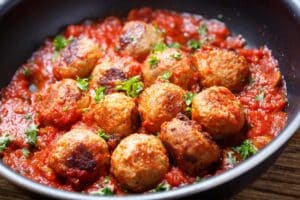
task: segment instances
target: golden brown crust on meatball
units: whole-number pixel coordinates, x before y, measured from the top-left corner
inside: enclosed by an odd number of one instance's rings
[[[178,86],[171,83],[156,83],[145,89],[140,96],[138,109],[140,113],[143,123],[143,127],[148,131],[152,133],[156,133],[156,132],[160,131],[160,127],[163,122],[168,121],[175,117],[180,112],[184,112],[186,106],[184,101],[184,97],[185,91]]]
[[[123,53],[138,58],[143,58],[150,52],[153,47],[155,43],[161,42],[163,38],[162,37],[161,33],[155,29],[155,27],[150,24],[145,23],[141,21],[131,21],[129,22],[128,22],[124,25],[122,33],[120,37],[120,46]]]
[[[194,65],[198,68],[200,79],[201,84],[205,87],[218,86],[222,86],[226,87],[232,91],[237,92],[241,90],[247,80],[247,76],[249,75],[249,65],[247,61],[244,56],[240,55],[236,52],[223,49],[209,48],[210,47],[197,51],[193,56],[193,61]]]
[[[138,114],[137,107],[133,99],[129,97],[122,93],[114,93],[105,96],[103,100],[93,105],[89,114],[92,114],[94,122],[106,133],[112,136],[117,138],[121,138],[135,132],[138,126]]]
[[[193,98],[192,105],[192,119],[196,121],[201,124],[206,131],[209,132],[214,139],[220,139],[238,134],[244,125],[245,118],[242,106],[240,102],[227,88],[220,86],[215,86],[204,90],[198,94]]]
[[[191,64],[190,60],[185,52],[179,50],[170,48],[163,51],[161,51],[150,54],[144,62],[142,69],[145,85],[149,86],[155,82],[157,78],[161,77],[165,72],[171,73],[171,77],[169,79],[170,82],[180,86],[185,89],[190,89],[192,86],[195,78],[198,74]],[[157,60],[156,64],[150,63],[153,58]]]
[[[54,64],[53,70],[54,76],[58,79],[69,78],[84,77],[88,76],[93,69],[96,64],[98,60],[102,55],[98,45],[92,40],[85,37],[81,37],[79,38],[73,39],[71,43],[64,49],[60,52],[59,56]]]
[[[199,175],[201,171],[209,167],[213,163],[219,160],[220,156],[220,150],[219,148],[207,133],[202,131],[200,125],[194,121],[190,120],[186,117],[181,117],[180,119],[176,118],[169,122],[164,122],[161,127],[160,138],[165,146],[168,152],[172,157],[177,165],[183,170],[188,173],[192,175]]]
[[[81,116],[82,108],[87,107],[90,101],[89,97],[83,94],[77,86],[75,80],[71,79],[64,79],[50,85],[40,92],[35,95],[34,108],[37,114],[40,123],[46,125],[52,125],[60,127],[64,127],[70,125],[78,120]]]
[[[132,134],[121,141],[120,143],[114,151],[111,158],[111,172],[123,187],[131,191],[136,192],[142,192],[148,190],[152,188],[162,180],[164,176],[167,172],[169,167],[169,161],[167,156],[166,151],[161,142],[158,138],[152,135],[140,134]]]
[[[58,140],[53,146],[51,152],[49,160],[50,167],[60,176],[66,178],[68,182],[70,182],[75,189],[81,189],[85,184],[96,180],[100,175],[104,175],[108,173],[108,169],[110,156],[106,142],[102,138],[90,131],[86,129],[73,129],[62,136]]]

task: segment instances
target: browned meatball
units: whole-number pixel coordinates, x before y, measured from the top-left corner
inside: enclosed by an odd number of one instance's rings
[[[50,85],[40,92],[35,95],[34,108],[37,114],[39,120],[41,124],[48,125],[53,125],[61,127],[67,126],[75,122],[79,119],[81,115],[82,109],[88,106],[90,101],[89,97],[82,94],[81,90],[77,86],[75,80],[71,79],[64,79],[62,80]]]
[[[60,52],[59,56],[54,64],[53,71],[55,77],[59,79],[68,78],[84,77],[88,76],[93,69],[97,62],[97,61],[102,55],[98,45],[92,40],[85,37],[73,39],[71,43],[64,49]]]
[[[128,22],[124,25],[122,33],[120,37],[120,46],[122,51],[126,54],[131,55],[134,57],[138,58],[142,58],[146,56],[151,50],[155,43],[162,41],[162,36],[160,32],[155,29],[155,27],[150,24],[146,24],[146,23],[139,21],[132,21]]]
[[[240,102],[227,88],[220,86],[215,86],[204,90],[198,94],[193,98],[192,105],[192,119],[200,123],[204,128],[207,131],[211,134],[214,139],[220,139],[240,133],[239,132],[243,127],[245,120],[245,118],[242,106]]]
[[[139,100],[139,104],[138,109],[141,115],[143,122],[143,126],[148,132],[154,133],[160,131],[160,127],[163,122],[168,121],[175,117],[179,112],[184,112],[186,106],[183,97],[185,93],[183,89],[178,86],[171,83],[157,83],[152,85],[141,93]]]
[[[179,115],[178,117],[169,122],[164,122],[161,127],[160,138],[177,165],[183,170],[188,173],[194,175],[198,174],[220,158],[220,150],[219,148],[207,133],[201,130],[201,126],[194,121],[190,120],[183,115]]]
[[[214,49],[208,48],[196,52],[193,56],[195,65],[198,69],[200,77],[201,84],[205,87],[218,86],[222,86],[226,87],[232,91],[236,92],[240,91],[243,87],[247,79],[249,72],[249,65],[246,59],[241,55],[233,51],[222,49]]]
[[[114,93],[105,96],[103,100],[96,104],[91,108],[92,115],[94,120],[99,127],[106,133],[114,137],[121,138],[135,132],[138,126],[138,113],[136,105],[133,99],[129,97],[122,93]]]
[[[159,183],[167,172],[169,167],[169,161],[167,156],[166,151],[161,142],[158,138],[152,135],[142,134],[132,134],[121,141],[117,147],[112,154],[111,161],[111,172],[123,187],[131,191],[136,192],[142,192],[148,190],[152,188]]]
[[[161,77],[166,72],[171,74],[169,81],[175,84],[180,86],[185,89],[189,89],[193,83],[194,80],[197,75],[196,71],[192,68],[190,60],[185,52],[177,49],[172,49],[171,48],[161,51],[150,54],[144,62],[142,69],[145,85],[149,86],[154,83],[156,79]]]
[[[96,180],[100,175],[104,175],[108,173],[108,169],[110,156],[106,142],[102,138],[90,131],[85,129],[74,129],[64,134],[55,144],[54,144],[50,154],[49,162],[50,166],[58,175],[67,179],[67,181],[71,183],[74,189],[82,189],[86,183],[89,183]]]

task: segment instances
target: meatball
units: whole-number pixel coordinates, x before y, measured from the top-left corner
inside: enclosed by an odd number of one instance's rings
[[[169,161],[167,156],[166,151],[161,142],[156,136],[144,134],[132,134],[121,141],[117,147],[112,154],[111,161],[111,172],[123,187],[131,191],[136,192],[142,192],[148,190],[152,188],[159,183],[167,172],[169,167]]]
[[[99,60],[99,64],[94,68],[91,75],[91,79],[90,83],[92,88],[96,88],[100,86],[104,86],[109,90],[114,89],[116,82],[123,81],[133,76],[142,74],[141,73],[141,68],[140,64],[131,57],[116,57],[118,56],[112,57],[108,57],[108,56],[104,58]]]
[[[236,92],[240,91],[243,87],[247,79],[249,72],[249,65],[247,61],[244,56],[240,55],[236,52],[223,49],[214,49],[208,48],[196,52],[193,56],[194,65],[198,68],[200,79],[201,84],[205,87],[218,86],[222,86],[226,87],[232,91]]]
[[[184,101],[184,97],[185,91],[178,86],[171,83],[156,83],[144,90],[140,96],[138,109],[141,115],[143,123],[143,127],[149,132],[154,133],[160,131],[160,127],[163,122],[168,121],[175,117],[180,112],[184,112],[186,106]]]
[[[54,76],[58,79],[69,78],[84,77],[89,76],[90,72],[92,71],[98,60],[102,55],[98,45],[92,40],[86,37],[74,38],[71,43],[64,49],[60,52],[59,56],[54,64],[53,70]]]
[[[74,189],[81,190],[85,183],[90,183],[94,181],[101,175],[106,175],[108,172],[109,162],[110,156],[106,142],[102,138],[90,131],[86,129],[74,129],[64,134],[64,135],[59,138],[53,146],[50,153],[49,162],[50,167],[60,176],[65,178],[72,185]]]
[[[192,119],[198,122],[203,126],[205,130],[209,132],[214,139],[221,139],[230,136],[232,136],[239,133],[243,126],[245,121],[245,118],[242,106],[240,102],[227,88],[220,86],[214,86],[204,90],[198,94],[193,98],[192,105]]]
[[[170,48],[163,51],[155,52],[157,53],[150,54],[144,62],[142,69],[145,85],[149,86],[154,83],[156,79],[161,77],[165,72],[171,73],[169,80],[173,83],[180,86],[185,89],[190,88],[193,83],[194,77],[198,76],[197,75],[196,71],[192,68],[190,60],[185,52],[179,50]],[[156,61],[153,63],[153,59]]]
[[[139,21],[130,21],[125,24],[123,28],[122,33],[120,37],[120,45],[122,52],[128,55],[130,55],[136,58],[144,58],[151,50],[155,43],[161,42],[163,39],[161,33],[155,29],[155,27],[149,24]]]
[[[133,99],[129,97],[122,93],[114,93],[105,96],[103,100],[93,106],[91,110],[93,118],[97,125],[106,133],[110,135],[114,138],[121,138],[135,132],[138,126],[138,114],[137,107]]]
[[[174,118],[172,121],[163,123],[161,128],[160,137],[161,140],[167,149],[168,152],[172,157],[177,165],[183,170],[188,173],[192,175],[198,175],[201,171],[205,169],[215,162],[220,158],[220,150],[219,148],[207,133],[202,131],[200,125],[194,121],[189,119],[183,115],[179,115],[178,118]]]
[[[70,125],[78,120],[81,116],[82,109],[88,106],[90,101],[90,98],[82,93],[80,89],[76,86],[76,81],[72,79],[64,79],[50,85],[40,92],[35,95],[34,105],[34,109],[37,114],[40,123],[46,125],[52,125],[60,127],[64,127]]]

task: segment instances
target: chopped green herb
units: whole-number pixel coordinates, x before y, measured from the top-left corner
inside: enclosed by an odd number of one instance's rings
[[[90,78],[80,78],[78,76],[76,82],[77,80],[77,86],[83,91],[87,91],[89,86],[89,81],[88,83],[89,79]]]
[[[88,112],[90,108],[86,107],[87,108],[83,108],[82,111],[84,112]]]
[[[97,103],[98,102],[103,99],[105,94],[106,88],[107,87],[100,86],[102,87],[98,87],[95,91],[95,94],[94,99]]]
[[[202,178],[198,176],[197,175],[194,183],[198,183],[202,181]]]
[[[254,97],[256,101],[258,101],[262,103],[264,101],[265,95],[265,90],[264,89],[260,89],[260,93]]]
[[[193,98],[194,98],[195,94],[191,92],[187,92],[189,93],[184,94],[184,97],[183,95],[186,105],[187,105],[186,110],[187,115],[190,117],[191,117],[191,113],[192,109],[191,107]]]
[[[249,84],[252,85],[256,82],[255,78],[251,77],[249,79]]]
[[[108,187],[107,186],[103,188],[98,191],[91,193],[94,195],[106,196],[110,196],[114,194],[112,190]]]
[[[97,133],[98,135],[106,141],[108,141],[109,137],[101,128]]]
[[[28,158],[30,153],[30,152],[27,148],[23,148],[22,151],[23,156],[26,158]]]
[[[198,33],[202,36],[205,36],[207,34],[208,30],[207,25],[206,24],[202,24],[198,29]]]
[[[123,82],[121,82],[117,83],[116,87],[114,88],[118,91],[125,91],[127,96],[132,97],[137,97],[143,89],[144,86],[140,76],[135,76]]]
[[[153,52],[161,52],[167,49],[167,45],[165,43],[161,42],[160,43],[156,43],[153,48]]]
[[[171,47],[169,48],[174,48],[178,49],[182,46],[180,44],[176,42],[173,42],[167,46]]]
[[[54,63],[57,59],[59,56],[59,52],[58,51],[54,51],[54,53],[51,59],[51,62]]]
[[[24,71],[23,72],[24,76],[28,78],[31,74],[31,72],[29,68],[24,68]]]
[[[166,72],[161,76],[161,80],[162,79],[166,81],[168,81],[171,76],[172,76],[172,72],[166,71],[168,72]]]
[[[110,177],[108,176],[106,176],[103,182],[104,184],[108,184],[110,180]]]
[[[10,139],[9,135],[2,135],[0,138],[0,153],[1,153],[7,148],[11,141],[11,137]]]
[[[251,156],[255,154],[257,151],[256,147],[252,144],[250,140],[245,140],[241,145],[237,147],[233,147],[232,149],[237,152],[241,155],[243,159],[246,159]]]
[[[157,56],[151,55],[148,61],[148,62],[150,65],[152,69],[156,67],[159,61],[160,60],[156,57]]]
[[[27,114],[23,117],[27,120],[31,120],[32,118],[33,117],[29,114]]]
[[[226,154],[226,159],[227,163],[229,163],[231,165],[236,165],[237,164],[237,160],[235,156],[233,154],[235,153],[231,151],[228,151]]]
[[[65,48],[73,39],[72,37],[71,37],[67,39],[63,36],[61,35],[59,35],[55,37],[53,42],[55,50],[55,51],[59,51]]]
[[[28,129],[27,129],[25,133],[27,137],[27,143],[32,146],[36,146],[37,138],[38,130],[38,126],[34,124],[31,124]]]
[[[62,110],[64,111],[62,112],[65,112],[69,110],[69,106],[68,105],[64,105]]]
[[[161,28],[159,28],[157,24],[155,24],[153,25],[155,29],[157,32],[165,34],[166,32],[166,30]]]
[[[200,49],[202,47],[202,43],[201,42],[197,40],[192,39],[188,41],[187,44],[190,49],[195,50]]]
[[[177,53],[171,55],[171,57],[177,60],[181,60],[182,56],[181,54],[177,52]]]
[[[159,192],[166,191],[170,190],[170,185],[168,183],[164,182],[160,183],[154,190],[154,192]]]

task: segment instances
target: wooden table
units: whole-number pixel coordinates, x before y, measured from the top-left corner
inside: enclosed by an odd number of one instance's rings
[[[300,200],[300,129],[296,134],[289,143],[287,147],[276,162],[266,173],[250,186],[234,197],[230,200]],[[36,200],[40,199],[27,194],[11,184],[7,181],[1,178],[0,179],[0,200]]]

